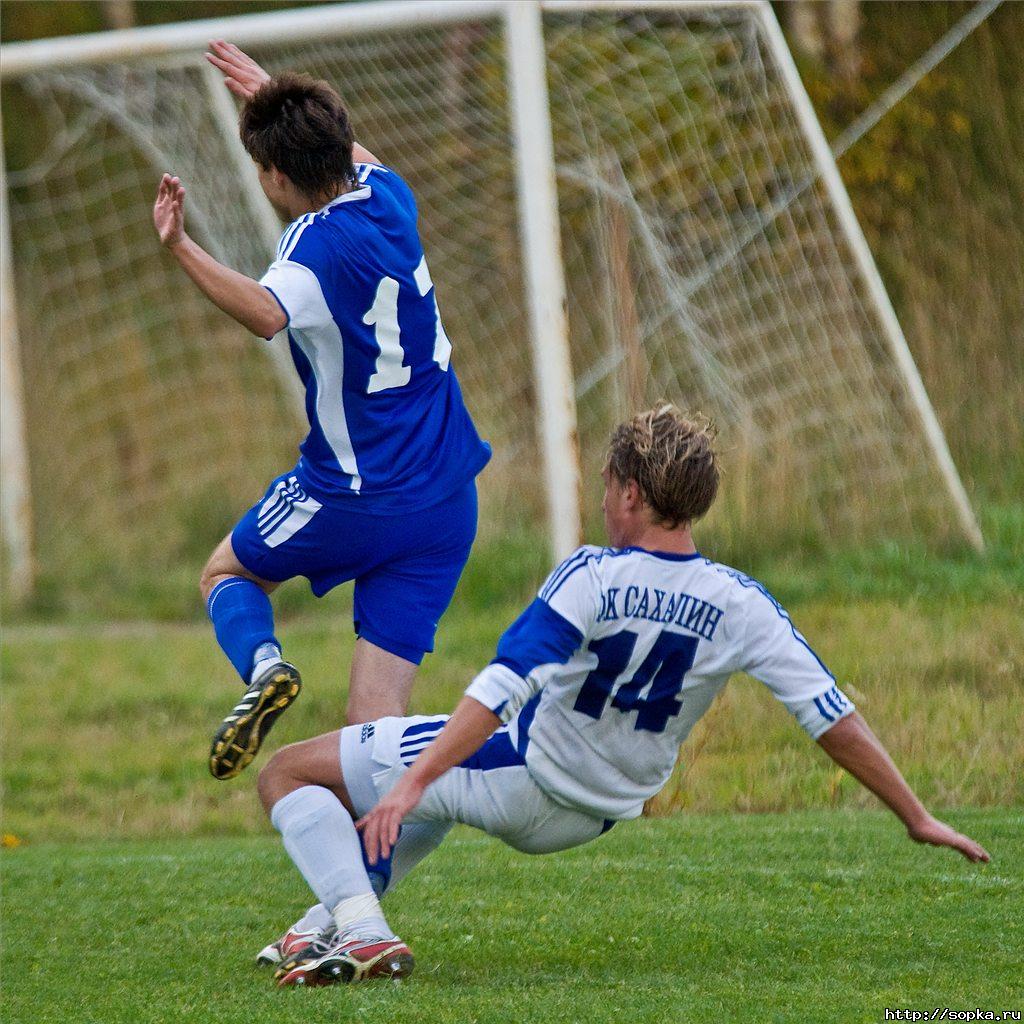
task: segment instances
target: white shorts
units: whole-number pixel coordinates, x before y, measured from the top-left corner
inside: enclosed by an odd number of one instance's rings
[[[609,829],[613,823],[558,804],[539,788],[527,769],[523,755],[513,746],[506,727],[497,730],[477,753],[430,785],[416,809],[406,817],[406,821],[460,822],[476,827],[522,852],[534,854],[554,852],[587,843]],[[395,785],[420,752],[442,729],[449,716],[387,717],[368,724],[347,727],[341,731],[340,752],[342,773],[357,816],[365,815]]]

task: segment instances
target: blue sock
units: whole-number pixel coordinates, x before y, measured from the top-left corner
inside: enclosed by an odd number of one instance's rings
[[[360,841],[360,850],[364,866],[375,894],[378,898],[382,897],[390,884],[392,871],[392,858],[394,851],[386,858],[379,858],[376,864],[371,866],[368,861],[364,845]],[[400,826],[400,837],[405,826]]]
[[[210,594],[207,603],[207,610],[214,627],[218,642],[245,684],[249,684],[256,650],[263,644],[279,645],[274,633],[273,613],[269,598],[262,589],[250,580],[239,577],[232,577],[218,583]]]

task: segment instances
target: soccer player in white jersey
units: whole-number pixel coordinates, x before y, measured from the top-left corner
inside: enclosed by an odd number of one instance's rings
[[[352,579],[357,639],[350,677],[347,720],[356,723],[405,712],[416,668],[433,646],[435,633],[467,559],[477,528],[476,476],[490,458],[463,401],[418,231],[415,198],[399,174],[354,142],[346,108],[330,85],[303,75],[285,74],[273,79],[235,46],[216,41],[207,57],[224,75],[228,88],[244,100],[239,131],[269,201],[288,222],[271,266],[259,282],[214,261],[185,231],[185,192],[179,179],[164,174],[153,211],[160,240],[204,294],[238,322],[268,340],[286,328],[296,370],[305,388],[310,429],[296,467],[281,475],[215,550],[202,574],[200,587],[219,643],[248,689],[214,736],[208,765],[215,778],[232,778],[250,764],[273,721],[299,694],[299,672],[282,658],[268,595],[284,580],[305,575],[317,597]],[[406,833],[407,846],[432,845],[443,837],[445,826],[428,825]],[[310,909],[309,930],[331,920],[323,908]],[[377,885],[386,886],[387,870],[378,864]]]
[[[671,776],[680,745],[734,672],[744,671],[764,682],[829,756],[889,805],[915,841],[953,848],[972,861],[989,860],[983,847],[928,814],[882,746],[778,602],[755,580],[698,553],[690,529],[715,500],[719,477],[711,428],[667,405],[638,415],[614,431],[606,466],[603,510],[610,547],[583,546],[553,571],[532,603],[501,637],[495,660],[473,680],[452,716],[386,717],[281,749],[258,778],[261,798],[297,867],[333,917],[335,927],[282,964],[276,975],[280,985],[320,984],[410,973],[413,955],[386,923],[364,867],[359,827],[370,865],[389,854],[403,829],[416,822],[464,822],[530,854],[560,851],[595,839],[618,821],[635,818]]]

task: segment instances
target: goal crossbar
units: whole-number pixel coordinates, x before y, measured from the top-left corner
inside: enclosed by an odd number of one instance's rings
[[[60,69],[115,60],[130,62],[204,49],[210,40],[225,37],[242,46],[292,43],[308,40],[312,34],[323,41],[360,33],[399,28],[412,29],[503,16],[510,7],[530,2],[524,0],[365,0],[356,2],[245,15],[10,43],[0,44],[0,81],[12,80],[41,69]],[[540,9],[555,12],[704,8],[740,8],[761,6],[766,0],[540,0]]]

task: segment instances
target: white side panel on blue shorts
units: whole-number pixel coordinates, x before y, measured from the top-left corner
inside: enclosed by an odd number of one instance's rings
[[[267,547],[274,548],[288,540],[311,521],[313,517],[323,506],[313,498],[305,493],[294,475],[285,480],[279,481],[272,494],[264,500],[257,516],[257,528],[260,536]]]

